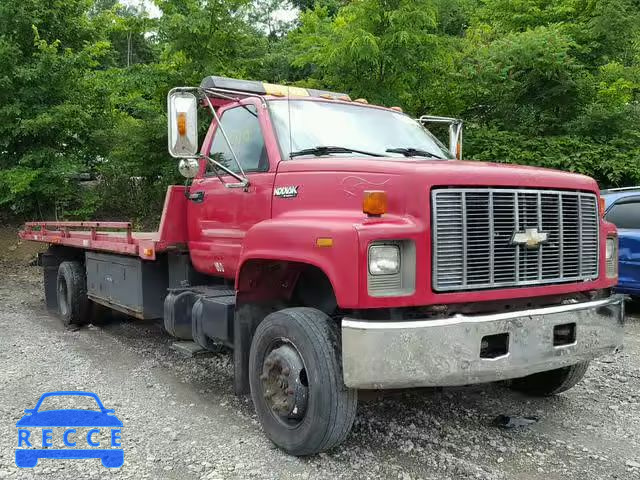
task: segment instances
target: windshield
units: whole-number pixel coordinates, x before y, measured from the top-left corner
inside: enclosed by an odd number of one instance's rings
[[[318,101],[296,100],[270,100],[269,105],[279,143],[284,159],[288,159],[290,154],[319,147],[339,147],[353,152],[334,152],[319,149],[319,154],[328,155],[334,153],[342,155],[363,156],[357,151],[374,153],[382,157],[403,158],[409,156],[427,159],[439,158],[444,159],[453,158],[444,145],[416,121],[406,115],[388,110],[357,105]],[[293,126],[290,132],[289,127],[290,121]],[[389,153],[389,149],[399,150]]]

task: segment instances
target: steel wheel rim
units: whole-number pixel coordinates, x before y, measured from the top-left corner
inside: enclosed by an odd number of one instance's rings
[[[58,282],[58,302],[61,314],[64,316],[66,316],[69,310],[68,303],[68,289],[65,281]]]
[[[294,429],[301,425],[304,420],[308,406],[309,389],[305,363],[296,346],[287,339],[278,339],[270,345],[263,359],[260,379],[261,393],[268,411],[275,420],[286,428]]]

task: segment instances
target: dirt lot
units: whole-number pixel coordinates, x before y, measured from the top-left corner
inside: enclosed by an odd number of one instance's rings
[[[249,399],[233,396],[231,356],[227,353],[185,359],[170,348],[172,341],[159,324],[121,318],[100,327],[90,326],[77,331],[67,331],[44,310],[39,268],[27,266],[35,251],[31,246],[17,245],[12,234],[0,234],[0,441],[0,478],[162,478],[175,479],[314,478],[447,479],[640,479],[640,320],[629,318],[624,352],[593,363],[584,381],[567,393],[551,399],[530,399],[497,385],[401,392],[361,400],[354,430],[345,444],[331,452],[306,459],[292,458],[280,452],[262,435]],[[32,408],[42,392],[57,390],[87,390],[96,392],[108,408],[113,408],[123,423],[124,467],[106,471],[97,460],[41,460],[33,470],[18,469],[13,462],[17,438],[15,423],[27,408]],[[493,420],[499,415],[536,416],[540,420],[530,426],[507,430],[494,426]]]

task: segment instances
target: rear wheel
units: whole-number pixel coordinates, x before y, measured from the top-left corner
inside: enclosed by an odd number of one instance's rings
[[[252,397],[257,415],[268,437],[278,446],[290,454],[299,456],[313,454],[327,450],[341,443],[349,433],[355,418],[357,402],[357,392],[344,386],[342,377],[340,347],[337,325],[326,314],[311,308],[289,308],[269,314],[257,327],[251,346],[249,364],[249,377]]]
[[[577,384],[584,376],[589,366],[589,362],[582,362],[577,364],[553,370],[538,373],[524,377],[512,380],[510,386],[513,389],[534,396],[549,396],[561,393],[568,390]]]
[[[82,263],[77,261],[64,261],[59,266],[57,280],[57,297],[59,314],[65,326],[80,325],[86,322],[89,309],[89,301],[87,297],[86,282],[86,275],[84,267]]]

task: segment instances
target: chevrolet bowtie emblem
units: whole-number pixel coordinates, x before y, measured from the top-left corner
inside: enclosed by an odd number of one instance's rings
[[[528,228],[523,232],[514,232],[510,243],[513,245],[523,245],[528,248],[533,249],[537,248],[548,241],[548,234],[545,232],[541,232],[536,228]]]

